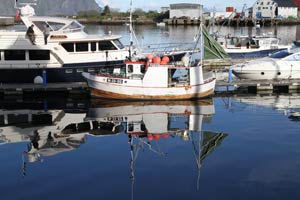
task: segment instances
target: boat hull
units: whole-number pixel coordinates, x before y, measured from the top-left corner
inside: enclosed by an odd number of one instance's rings
[[[189,94],[181,95],[132,95],[120,94],[112,92],[109,92],[102,90],[92,88],[91,91],[91,95],[94,97],[110,99],[128,100],[132,99],[133,100],[141,100],[139,99],[146,100],[175,100],[194,99],[207,97],[213,94],[214,93],[214,89],[211,89],[207,91],[200,93]]]
[[[216,81],[214,77],[210,79],[201,84],[178,86],[161,87],[157,86],[147,86],[143,85],[143,80],[117,79],[116,80],[121,84],[115,83],[107,82],[107,77],[98,76],[87,73],[83,73],[83,75],[87,80],[87,82],[91,90],[91,95],[94,97],[104,98],[111,99],[123,99],[130,100],[128,99],[136,100],[140,99],[145,100],[177,100],[190,99],[203,98],[211,95],[214,93],[215,83]]]
[[[238,51],[232,51],[226,50],[226,51],[231,58],[235,59],[252,58],[265,57],[269,55],[270,54],[272,54],[282,50],[286,50],[288,48],[281,48],[277,49],[273,49],[259,50],[260,49],[249,51],[250,52],[245,52],[237,50]]]
[[[70,64],[58,67],[51,67],[41,68],[43,67],[37,68],[38,67],[32,68],[20,68],[16,67],[8,68],[0,68],[0,83],[5,84],[5,83],[10,84],[33,83],[36,77],[41,77],[46,76],[46,83],[62,83],[81,82],[85,82],[83,75],[82,77],[82,72],[98,72],[104,68],[108,68],[119,65],[123,64],[123,61],[119,60],[121,61],[109,62],[86,63]]]

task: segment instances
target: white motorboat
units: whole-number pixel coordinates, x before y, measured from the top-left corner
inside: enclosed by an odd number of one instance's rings
[[[300,79],[300,55],[299,48],[293,48],[295,49],[285,50],[273,54],[267,57],[250,61],[240,64],[235,65],[231,67],[233,73],[237,78],[242,79],[260,80],[285,79]]]
[[[280,39],[277,38],[272,36],[255,36],[251,37],[242,35],[240,36],[236,36],[226,35],[228,36],[218,37],[217,35],[217,40],[228,54],[231,58],[251,58],[264,57],[272,53],[274,53],[281,50],[284,50],[290,47],[290,45],[279,45]]]
[[[40,16],[35,16],[35,11],[30,5],[26,5],[20,8],[21,19],[26,27],[34,25],[35,39],[35,44],[34,46],[26,35],[26,30],[22,31],[0,31],[0,43],[1,47],[0,54],[0,83],[40,83],[43,77],[48,82],[84,82],[81,72],[96,72],[104,67],[108,67],[122,63],[125,59],[129,57],[129,49],[124,47],[120,40],[121,36],[113,35],[89,35],[84,32],[84,26],[74,19],[58,17]],[[44,42],[43,31],[48,24],[50,29],[47,46]]]

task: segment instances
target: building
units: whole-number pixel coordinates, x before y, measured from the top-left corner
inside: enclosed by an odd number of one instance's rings
[[[170,10],[170,7],[161,7],[160,12],[160,13],[164,13]]]
[[[298,8],[298,13],[300,10],[300,0],[295,0],[295,2]]]
[[[180,3],[178,4],[170,4],[170,19],[175,18],[186,18],[195,19],[199,19],[203,12],[203,5],[198,4],[184,3]]]
[[[295,0],[258,0],[253,7],[252,13],[252,17],[255,18],[280,18],[297,17],[297,11],[298,9]]]

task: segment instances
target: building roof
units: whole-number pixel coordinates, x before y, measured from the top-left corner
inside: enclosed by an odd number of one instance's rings
[[[188,8],[194,9],[196,8],[200,8],[201,6],[200,4],[186,3],[178,3],[176,4],[170,4],[170,8],[173,9]]]
[[[272,0],[278,4],[278,7],[297,7],[297,6],[294,0]]]

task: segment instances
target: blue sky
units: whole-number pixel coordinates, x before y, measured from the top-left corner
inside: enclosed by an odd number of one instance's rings
[[[168,4],[177,3],[196,3],[203,4],[205,8],[211,9],[215,7],[217,11],[224,11],[227,6],[231,6],[235,7],[238,11],[242,9],[242,8],[245,3],[248,7],[252,7],[256,0],[245,0],[241,1],[233,0],[190,0],[187,1],[183,0],[148,0],[150,1],[144,0],[133,0],[133,8],[141,8],[144,10],[155,10],[159,11],[161,6],[162,7],[170,5]],[[113,8],[117,8],[121,10],[121,11],[125,11],[129,9],[130,1],[131,0],[96,0],[97,3],[102,7],[106,5],[107,5]]]

